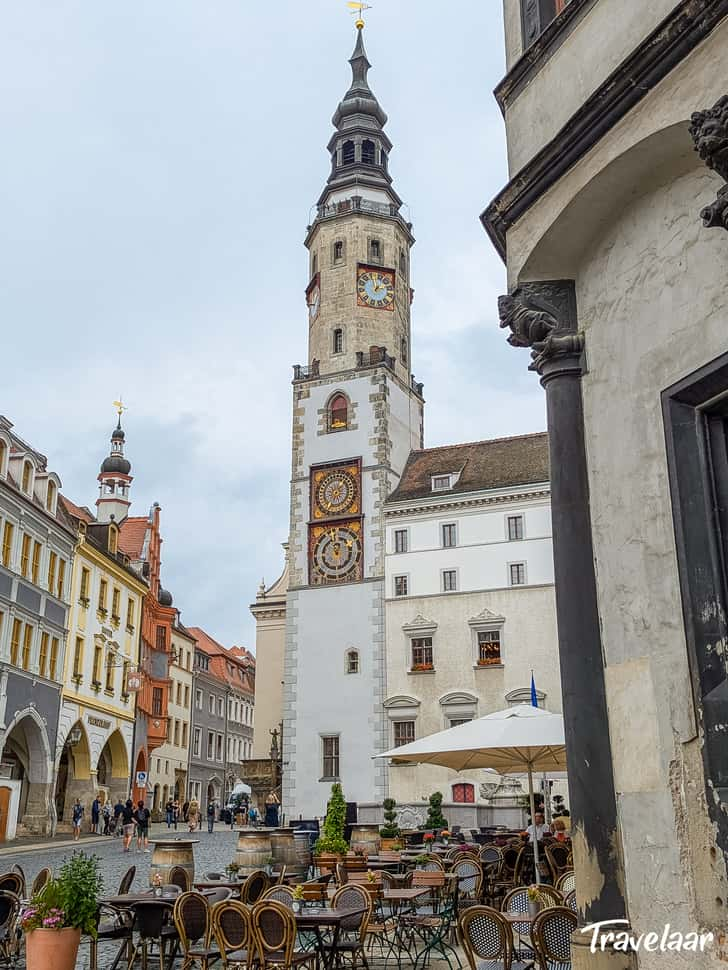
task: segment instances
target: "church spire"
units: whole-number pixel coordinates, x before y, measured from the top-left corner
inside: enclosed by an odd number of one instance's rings
[[[114,402],[118,415],[117,426],[112,430],[110,453],[101,465],[98,477],[99,487],[99,497],[96,502],[97,510],[97,520],[103,524],[112,520],[119,523],[127,516],[130,505],[129,490],[133,478],[131,474],[131,464],[124,455],[125,434],[121,426],[121,417],[124,407],[120,402]]]

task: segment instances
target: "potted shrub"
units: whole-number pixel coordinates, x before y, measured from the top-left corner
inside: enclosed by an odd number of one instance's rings
[[[391,798],[386,798],[383,803],[385,824],[380,828],[381,845],[380,847],[382,851],[391,851],[400,848],[399,841],[401,834],[400,830],[396,823],[396,801]]]
[[[528,886],[527,892],[529,916],[534,919],[538,914],[544,901],[541,893],[537,886]]]
[[[78,851],[61,866],[58,875],[47,882],[43,889],[32,898],[21,914],[21,926],[26,935],[26,970],[74,970],[81,934],[96,936],[98,899],[102,889],[102,881],[99,871],[100,859]]]
[[[428,814],[425,825],[426,829],[440,830],[448,828],[448,823],[442,814],[442,806],[443,796],[441,792],[435,792],[429,796]]]
[[[316,864],[320,870],[333,870],[337,862],[341,862],[348,852],[348,846],[344,838],[346,815],[346,804],[340,783],[333,783],[322,834],[314,845],[314,854],[316,858]]]

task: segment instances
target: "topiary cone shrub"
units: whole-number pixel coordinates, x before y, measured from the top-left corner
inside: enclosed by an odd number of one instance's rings
[[[380,837],[388,839],[396,839],[400,837],[400,830],[396,823],[396,801],[391,798],[386,798],[383,803],[385,824],[380,828]]]
[[[314,849],[316,854],[328,853],[342,855],[346,855],[349,847],[344,838],[346,818],[346,803],[340,783],[333,783],[331,790],[331,795],[328,803],[326,817],[324,821],[322,834],[315,844]]]
[[[443,796],[441,792],[436,792],[430,795],[429,800],[428,814],[426,821],[426,828],[431,829],[439,830],[448,828],[448,823],[442,814],[442,806]]]

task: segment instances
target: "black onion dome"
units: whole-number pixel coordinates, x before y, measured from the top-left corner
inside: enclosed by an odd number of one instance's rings
[[[158,597],[158,601],[161,606],[167,607],[171,607],[173,604],[173,598],[171,593],[167,590],[160,588]]]
[[[127,459],[120,455],[111,455],[104,460],[100,469],[102,473],[120,473],[128,476],[131,469],[131,464]]]

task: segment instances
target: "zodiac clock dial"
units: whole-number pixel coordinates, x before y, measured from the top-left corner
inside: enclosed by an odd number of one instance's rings
[[[359,266],[357,274],[357,305],[378,309],[393,310],[395,294],[394,279],[394,271],[376,268]]]
[[[316,503],[323,513],[330,516],[337,515],[350,510],[357,497],[358,490],[356,478],[349,471],[343,470],[335,470],[325,474],[317,484],[316,493]]]
[[[336,525],[315,527],[312,534],[311,582],[317,584],[356,580],[361,577],[362,549],[360,521]]]

